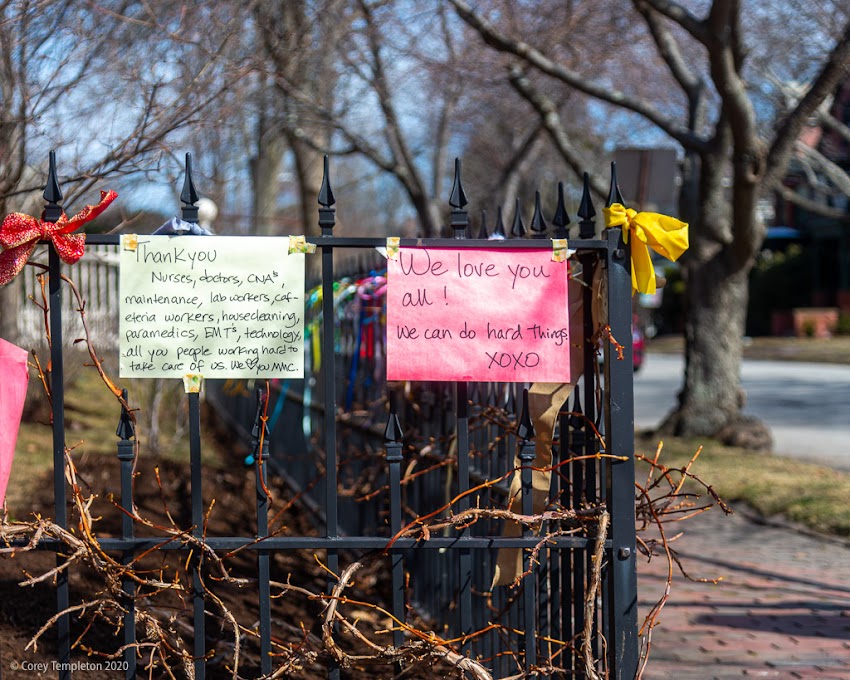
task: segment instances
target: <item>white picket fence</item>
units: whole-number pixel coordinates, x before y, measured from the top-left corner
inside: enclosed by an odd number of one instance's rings
[[[72,280],[79,290],[85,302],[85,315],[91,334],[92,340],[99,352],[116,347],[118,342],[119,276],[119,256],[115,248],[110,246],[87,246],[83,259],[71,266],[62,264],[63,274]],[[43,311],[32,301],[42,302],[42,287],[38,277],[42,270],[36,267],[26,266],[19,276],[22,280],[21,292],[24,297],[18,317],[18,327],[25,347],[37,346],[44,342],[45,332]],[[70,348],[78,338],[84,338],[84,329],[80,316],[78,303],[69,286],[63,282],[63,345]],[[47,263],[47,252],[41,248],[42,252],[31,259],[36,262]],[[44,279],[44,292],[49,295],[46,273]],[[85,350],[85,343],[77,343],[78,349]]]

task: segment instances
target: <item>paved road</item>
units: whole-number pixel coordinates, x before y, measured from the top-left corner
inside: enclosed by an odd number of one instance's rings
[[[747,393],[746,413],[759,417],[769,425],[773,434],[775,451],[780,454],[792,455],[827,464],[836,469],[850,471],[850,366],[794,362],[758,361],[744,361],[742,368],[742,384]],[[674,406],[682,382],[683,360],[682,356],[653,354],[647,357],[643,367],[635,376],[635,423],[637,428],[653,428]]]

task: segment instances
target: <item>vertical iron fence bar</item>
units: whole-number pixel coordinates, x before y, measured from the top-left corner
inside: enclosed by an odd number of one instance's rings
[[[586,562],[584,550],[573,549],[570,551],[572,560],[572,597],[567,607],[573,610],[572,625],[573,637],[584,629],[584,610],[583,603],[585,591],[585,566]],[[571,416],[571,446],[570,450],[573,455],[583,455],[586,435],[584,428],[585,424],[581,404],[579,391],[576,389],[573,410],[576,415]],[[573,461],[571,465],[572,471],[572,493],[573,508],[577,510],[581,508],[583,500],[584,484],[584,466],[582,461]],[[573,656],[573,664],[578,667],[576,677],[582,678],[586,677],[578,660],[578,653]],[[584,314],[590,314],[590,309],[584,308]]]
[[[457,502],[457,512],[462,513],[470,508],[470,499],[467,493],[470,487],[469,450],[468,383],[458,381],[455,385],[455,422],[457,437],[458,481],[458,494],[464,496]],[[460,635],[465,636],[473,633],[472,598],[472,561],[471,550],[461,544],[458,550],[459,603]],[[451,227],[455,239],[465,239],[469,221],[465,207],[467,200],[462,184],[460,159],[456,157],[454,180],[449,202],[451,208]],[[462,654],[468,650],[468,643],[465,639],[461,646]],[[467,528],[460,532],[461,541],[469,535]]]
[[[204,520],[202,486],[201,429],[200,422],[200,392],[192,392],[188,394],[189,412],[190,479],[191,485],[191,512],[193,527],[192,534],[194,538],[204,541]],[[193,649],[195,680],[205,679],[206,663],[205,599],[202,575],[203,554],[196,549],[193,557],[192,572],[193,610]],[[180,196],[181,204],[181,218],[185,221],[194,224],[198,222],[198,209],[195,204],[199,199],[193,180],[191,153],[186,153],[184,181]]]
[[[560,627],[558,639],[572,645],[573,632],[572,621],[573,584],[572,577],[572,563],[573,549],[564,548],[559,551],[560,557],[560,577],[559,598],[555,606],[560,605]],[[570,457],[570,417],[562,413],[559,424],[560,438],[561,464]],[[562,497],[561,502],[564,507],[571,507],[571,463],[560,467],[567,479],[562,479]],[[564,663],[568,671],[573,669],[574,655],[566,648],[563,653]]]
[[[571,636],[567,636],[567,622],[564,617],[570,615],[570,608],[563,607],[561,603],[571,601],[571,583],[569,578],[571,550],[562,548],[550,552],[550,615],[551,635],[554,639],[568,642]],[[568,419],[562,411],[558,418],[558,446],[553,448],[553,457],[557,449],[557,458],[553,458],[554,471],[553,496],[558,504],[568,508],[570,489],[564,482],[569,473],[569,466],[560,465],[569,458],[568,441]],[[566,209],[563,182],[558,182],[556,207],[552,219],[554,238],[565,239],[569,237],[568,226],[571,221]],[[561,657],[564,666],[571,657],[564,648]],[[571,662],[566,669],[571,668]]]
[[[338,480],[336,438],[336,370],[334,358],[334,284],[333,247],[329,245],[322,245],[322,266],[321,270],[322,292],[322,348],[323,360],[324,441],[326,459],[325,486],[326,537],[338,538]],[[329,159],[324,155],[323,179],[318,199],[320,205],[318,222],[323,238],[332,236],[335,223],[334,197],[329,176]],[[339,574],[339,560],[337,550],[329,549],[327,553],[327,567],[334,574]],[[340,680],[340,667],[332,661],[328,671],[329,680]],[[335,584],[329,580],[328,592],[332,591]]]
[[[48,276],[50,341],[51,364],[50,379],[52,406],[53,459],[54,467],[54,503],[55,521],[61,528],[67,528],[67,502],[65,472],[64,374],[63,349],[61,267],[60,259],[55,247],[52,243],[49,247]],[[48,177],[43,196],[47,203],[43,212],[43,221],[56,223],[64,211],[59,203],[63,198],[56,172],[55,152],[50,150]],[[60,678],[70,678],[70,617],[67,613],[57,618],[57,647]],[[57,614],[66,611],[70,605],[68,569],[63,569],[56,574]],[[58,552],[56,557],[57,567],[63,563],[63,557]]]
[[[270,443],[269,439],[270,435],[264,416],[270,395],[262,390],[257,390],[257,410],[252,432],[254,457],[256,469],[256,481],[257,537],[261,539],[269,535],[268,515],[269,507],[269,498],[266,490]],[[272,673],[271,626],[270,559],[269,550],[259,549],[258,554],[259,606],[261,672],[267,676]]]
[[[608,560],[602,574],[601,601],[599,609],[601,617],[601,629],[606,637],[611,629],[610,607],[611,589],[607,586],[610,568]],[[602,496],[601,503],[610,508],[609,495],[611,468],[611,461],[600,461],[600,475],[599,486]],[[615,203],[625,204],[618,184],[616,166],[613,160],[610,164],[610,178],[609,191],[606,201],[606,208]],[[607,415],[606,401],[604,398],[602,404],[603,418],[597,418],[603,422]],[[630,341],[631,341],[631,333],[627,333]],[[608,383],[606,379],[605,384],[607,389]],[[634,363],[629,363],[632,368]],[[608,432],[607,428],[603,431]]]
[[[609,323],[613,334],[624,347],[623,361],[610,360],[610,348],[606,347],[605,375],[606,395],[606,442],[608,455],[625,457],[624,461],[613,462],[608,477],[608,505],[611,516],[611,538],[612,544],[608,574],[610,596],[609,601],[609,621],[612,629],[609,634],[609,661],[612,679],[629,680],[635,677],[638,665],[636,549],[634,484],[635,476],[634,451],[634,403],[631,324],[632,320],[631,297],[632,291],[629,248],[623,241],[622,232],[618,227],[607,230],[608,296]]]
[[[593,278],[593,267],[597,257],[593,252],[582,256],[582,277],[585,284],[582,289],[584,313],[584,340],[585,344],[583,389],[586,420],[583,424],[585,434],[583,455],[590,456],[597,452],[598,444],[592,425],[596,420],[596,386],[595,377],[597,370],[597,349],[594,339],[596,331],[592,314],[593,294],[592,286]],[[580,225],[580,237],[585,238],[592,238],[596,235],[595,216],[596,212],[591,197],[589,182],[589,175],[585,172],[583,176],[583,191],[578,214],[581,218]],[[594,504],[598,502],[597,483],[597,460],[589,459],[583,463],[584,473],[585,496],[587,503]],[[592,644],[594,658],[598,658],[598,641],[597,628],[594,621]],[[585,554],[585,574],[590,575],[592,568],[592,557],[589,549]]]
[[[194,538],[202,541],[204,528],[202,486],[202,469],[200,427],[200,392],[188,393],[189,406],[191,501],[191,511],[193,527],[192,534]],[[195,680],[204,680],[206,667],[205,662],[206,651],[205,632],[205,598],[201,570],[204,556],[196,548],[193,563],[192,575],[193,585],[193,647]]]
[[[386,457],[389,470],[390,514],[390,528],[393,537],[401,530],[402,519],[401,511],[401,464],[403,459],[402,450],[403,446],[402,441],[403,435],[394,406],[392,406],[384,433]],[[397,620],[393,626],[393,645],[398,649],[404,642],[404,632],[401,625],[405,620],[404,581],[404,567],[403,556],[400,550],[392,549],[391,554],[392,598],[392,613]]]
[[[522,399],[522,412],[518,423],[517,434],[519,450],[518,455],[521,467],[522,514],[528,517],[534,514],[533,501],[533,473],[532,466],[535,456],[535,432],[531,421],[528,402],[528,390],[524,389]],[[523,563],[526,573],[523,579],[523,587],[522,596],[524,609],[523,614],[524,647],[525,657],[525,672],[530,674],[537,663],[536,644],[536,598],[535,577],[531,552],[531,548],[523,548],[524,556]],[[528,538],[533,537],[533,527],[527,524],[523,528],[523,537]]]
[[[122,522],[122,539],[126,540],[134,538],[133,505],[133,469],[135,446],[135,434],[133,424],[126,407],[122,405],[120,421],[116,433],[119,440],[117,447],[117,456],[120,462]],[[123,603],[126,608],[123,618],[125,677],[129,680],[136,676],[137,656],[135,626],[135,582],[125,576],[122,580]],[[122,563],[125,567],[131,564],[133,559],[133,550],[125,550],[122,554]],[[126,404],[128,395],[126,388],[122,392],[123,399]]]

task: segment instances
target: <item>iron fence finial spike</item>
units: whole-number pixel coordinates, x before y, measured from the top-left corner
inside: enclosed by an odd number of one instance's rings
[[[521,238],[525,236],[526,230],[522,220],[520,199],[517,196],[515,204],[515,211],[511,231],[511,235],[517,238]]]
[[[403,438],[403,434],[398,417],[394,409],[389,412],[384,434],[385,442],[392,443],[396,443],[401,442]]]
[[[539,238],[543,238],[548,228],[542,213],[540,194],[537,190],[535,193],[535,205],[530,228],[535,233],[535,237]]]
[[[122,389],[122,396],[123,402],[121,409],[121,414],[116,432],[116,436],[122,440],[128,440],[135,437],[134,425],[129,412],[124,404],[126,405],[128,393],[126,389]]]
[[[258,388],[256,391],[257,401],[257,408],[251,434],[252,438],[258,442],[260,437],[260,427],[262,423],[264,437],[269,436],[267,424],[262,418],[266,404],[267,396],[263,389]]]
[[[180,197],[181,202],[189,206],[193,206],[199,200],[199,196],[196,190],[193,179],[192,160],[192,156],[190,152],[185,153],[185,166],[184,181]]]
[[[63,199],[63,195],[58,180],[56,168],[56,161],[55,150],[49,151],[49,162],[47,179],[43,193],[43,198],[52,206],[57,206]]]
[[[497,210],[497,219],[493,234],[496,237],[502,239],[506,238],[505,228],[504,227],[502,206],[500,205]]]
[[[453,184],[449,202],[450,206],[458,210],[462,210],[468,203],[466,195],[463,188],[461,176],[461,158],[455,158],[455,170]]]
[[[507,383],[507,391],[505,403],[505,410],[510,414],[516,413],[516,403],[514,391],[511,387],[511,385]]]
[[[326,153],[323,158],[323,176],[318,198],[318,203],[325,208],[329,208],[335,204],[335,198],[332,189],[329,176],[329,158]]]
[[[563,182],[558,182],[557,201],[556,209],[551,222],[556,226],[556,232],[560,238],[566,237],[566,228],[570,223],[570,219],[565,207],[564,188]]]
[[[610,184],[608,196],[606,202],[606,207],[610,207],[613,203],[625,204],[618,185],[616,166],[616,162],[611,161],[610,166],[611,170],[610,179]]]
[[[582,195],[577,215],[584,220],[591,220],[596,214],[591,197],[590,188],[589,176],[587,172],[583,172],[583,186]]]
[[[594,237],[596,231],[595,224],[593,219],[596,213],[591,197],[590,188],[589,176],[586,171],[583,175],[583,186],[581,202],[577,214],[581,219],[579,225],[579,237],[585,239]]]
[[[581,428],[583,424],[583,419],[581,416],[583,413],[580,397],[580,393],[576,389],[574,402],[569,422],[570,427],[577,429]]]
[[[481,223],[478,235],[479,239],[485,240],[489,238],[487,227],[487,215],[486,210],[482,209],[481,212]]]
[[[522,397],[522,411],[518,422],[517,437],[524,441],[528,441],[534,438],[535,434],[534,428],[531,420],[530,413],[528,395],[528,389],[524,389]]]

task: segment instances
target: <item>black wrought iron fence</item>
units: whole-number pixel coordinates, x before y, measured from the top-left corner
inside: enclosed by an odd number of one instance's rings
[[[320,251],[321,283],[305,300],[315,313],[307,319],[307,343],[312,369],[303,381],[279,382],[258,398],[245,384],[208,380],[207,396],[222,417],[250,443],[257,476],[256,526],[247,532],[215,537],[204,532],[201,395],[189,394],[192,543],[172,537],[136,537],[132,518],[133,426],[125,410],[117,434],[123,516],[121,537],[101,538],[98,545],[128,563],[145,550],[176,550],[192,557],[193,676],[205,678],[207,659],[205,566],[197,551],[198,542],[215,553],[246,549],[256,553],[261,673],[269,675],[275,670],[271,555],[283,551],[310,551],[321,555],[328,572],[328,593],[340,586],[335,579],[350,561],[372,551],[385,563],[394,647],[410,642],[436,645],[463,658],[472,659],[494,679],[535,673],[543,677],[587,677],[599,672],[614,678],[634,678],[638,665],[631,331],[631,285],[628,250],[617,227],[598,236],[586,177],[577,238],[568,240],[580,264],[584,315],[580,340],[584,345],[583,378],[569,405],[562,409],[552,447],[551,480],[546,511],[511,533],[505,526],[533,516],[532,495],[535,436],[521,384],[469,383],[387,384],[383,377],[382,305],[373,291],[356,289],[357,303],[345,311],[338,306],[340,287],[379,284],[380,262],[366,263],[372,270],[338,276],[334,255],[342,251],[374,252],[386,239],[335,237],[333,199],[327,175],[319,201],[320,236],[308,238]],[[55,522],[68,526],[62,342],[62,265],[52,246],[49,257]],[[472,248],[553,248],[546,236],[567,237],[568,223],[561,190],[552,235],[548,233],[537,201],[532,238],[484,240],[486,226],[472,239],[464,205],[453,199],[451,217],[454,238],[401,239],[401,246]],[[300,497],[299,511],[310,512],[318,528],[314,535],[269,534],[268,468],[280,474]],[[61,677],[70,677],[71,645],[68,569],[56,574],[58,654]],[[139,667],[133,579],[124,578],[124,676],[135,677]],[[605,343],[604,377],[598,376],[596,326],[591,316],[592,296],[602,290],[611,335],[622,343],[620,361]],[[491,587],[499,550],[520,551],[522,568],[513,586]],[[52,161],[44,218],[54,222],[63,211]],[[188,163],[182,219],[194,220],[196,196]],[[516,472],[523,492],[521,506],[508,516],[510,482]],[[416,638],[415,616],[426,619],[436,636]],[[91,235],[88,244],[117,246],[118,236]],[[345,672],[329,654],[326,676],[339,679]],[[605,285],[595,289],[591,277],[596,267],[603,268]],[[44,538],[41,547],[62,553],[62,542]],[[613,175],[609,202],[620,200]],[[570,524],[566,514],[594,519]]]

